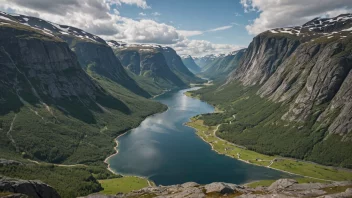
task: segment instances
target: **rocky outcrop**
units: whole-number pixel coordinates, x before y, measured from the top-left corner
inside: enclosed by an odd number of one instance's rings
[[[5,192],[14,193],[7,196],[8,197],[25,197],[27,196],[31,198],[60,198],[59,194],[50,186],[40,181],[26,180],[13,179],[11,178],[0,176],[0,191]]]
[[[291,197],[339,197],[348,197],[352,195],[351,192],[352,182],[339,182],[320,184],[322,183],[314,183],[298,184],[297,180],[289,179],[280,179],[268,187],[262,187],[252,188],[245,186],[219,182],[213,183],[206,185],[201,185],[193,182],[189,182],[184,184],[167,186],[149,187],[126,194],[121,193],[114,196],[110,196],[95,194],[86,197],[89,198],[118,198],[141,197],[146,197],[150,196],[162,198],[180,198],[189,197],[194,198],[217,197],[230,197],[253,198]],[[338,193],[334,194],[330,194],[326,189],[335,189]],[[340,193],[338,189],[342,189]],[[343,189],[347,188],[347,190]]]

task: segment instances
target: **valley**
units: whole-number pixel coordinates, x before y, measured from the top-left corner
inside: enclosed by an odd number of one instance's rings
[[[27,5],[15,0],[0,6],[0,197],[68,198],[77,197],[101,198],[142,197],[234,197],[251,198],[282,197],[352,197],[352,88],[352,14],[342,14],[334,11],[324,15],[310,15],[282,26],[263,27],[271,23],[265,23],[258,29],[253,28],[262,16],[257,2],[237,1],[245,10],[244,14],[235,13],[238,19],[258,8],[257,19],[245,19],[246,26],[232,21],[230,25],[215,27],[201,25],[217,23],[208,19],[189,30],[190,24],[179,24],[173,28],[171,19],[159,23],[167,13],[149,12],[152,8],[148,1],[108,1],[66,2],[71,9],[81,6],[84,13],[73,11],[58,13],[54,9],[44,15],[29,10],[44,2],[28,0]],[[122,17],[125,9],[144,9],[132,18]],[[233,29],[231,38],[242,44],[236,45],[224,39],[231,34],[219,34]],[[108,11],[92,18],[88,15],[102,10]],[[239,31],[251,31],[250,39]],[[188,7],[182,6],[185,11],[180,18],[186,17]],[[16,14],[17,4],[21,4],[22,11]],[[208,39],[222,42],[213,45]],[[193,15],[183,22],[194,20]],[[68,6],[58,2],[60,8]],[[39,6],[44,11],[46,6]]]

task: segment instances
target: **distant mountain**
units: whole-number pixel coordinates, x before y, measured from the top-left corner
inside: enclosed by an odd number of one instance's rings
[[[182,60],[184,64],[192,73],[197,74],[201,72],[201,68],[197,65],[192,57],[193,56],[187,55],[183,56],[181,56]]]
[[[154,70],[150,72],[149,71],[147,76],[152,77],[156,75],[165,79],[175,85],[179,87],[183,87],[192,83],[197,83],[205,81],[196,76],[191,72],[188,69],[183,63],[180,56],[176,52],[176,51],[169,47],[164,47],[159,45],[141,44],[129,44],[121,42],[109,41],[109,45],[113,48],[115,53],[120,60],[127,69],[137,75],[141,76],[145,76],[147,71]],[[168,66],[168,69],[164,68]],[[163,72],[168,72],[164,74]],[[142,64],[146,63],[146,65]],[[169,69],[171,72],[170,74]]]
[[[162,92],[163,90],[168,89],[184,87],[188,87],[187,86],[186,82],[184,82],[172,71],[168,65],[164,56],[161,51],[160,46],[136,44],[129,45],[124,43],[113,41],[108,41],[108,43],[113,49],[115,54],[118,58],[124,67],[131,72],[135,79],[140,82],[140,86],[149,91],[153,94],[157,94]],[[145,82],[149,81],[149,83]]]
[[[89,73],[93,73],[105,77],[118,83],[137,94],[146,97],[151,97],[148,93],[139,87],[134,80],[129,77],[116,57],[111,49],[104,40],[97,36],[86,32],[78,28],[57,24],[34,17],[19,15],[11,15],[13,21],[36,29],[49,36],[57,37],[68,43],[70,47],[75,53],[82,67]],[[0,14],[4,16],[5,14]]]
[[[222,79],[226,78],[239,64],[240,61],[242,57],[246,51],[246,49],[242,49],[242,50],[235,51],[228,54],[217,57],[213,59],[213,60],[203,67],[203,72],[199,75],[212,79],[220,78]]]
[[[224,56],[224,54],[220,54],[216,55],[214,54],[210,54],[208,55],[199,57],[195,57],[194,60],[196,64],[204,70],[203,68],[207,65],[212,62],[216,59],[220,58]]]
[[[216,119],[233,118],[231,124],[223,127],[219,130],[218,135],[235,143],[266,154],[285,156],[308,160],[330,165],[352,168],[352,156],[350,152],[352,148],[352,43],[352,14],[346,14],[331,18],[317,18],[301,26],[278,28],[261,33],[254,38],[242,58],[238,67],[230,74],[226,84],[221,85],[221,89],[214,90],[204,95],[202,99],[225,108],[227,112],[220,117],[216,115],[206,120],[216,126]]]

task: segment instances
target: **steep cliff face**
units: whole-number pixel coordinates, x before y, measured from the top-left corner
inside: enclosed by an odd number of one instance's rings
[[[197,74],[201,72],[201,68],[197,65],[192,57],[193,56],[187,55],[185,56],[181,56],[182,60],[184,64],[192,73]]]
[[[352,89],[350,87],[351,83],[352,55],[352,14],[345,14],[334,18],[326,19],[317,18],[301,26],[289,28],[280,28],[267,31],[254,38],[237,69],[232,73],[227,82],[239,81],[246,86],[257,85],[259,89],[257,94],[263,98],[283,105],[286,109],[280,120],[302,125],[297,128],[308,127],[312,134],[316,132],[323,133],[321,141],[312,143],[313,151],[305,155],[310,159],[321,161],[316,156],[323,158],[324,163],[331,162],[350,166],[350,157],[346,155],[347,150],[352,139],[351,128]],[[340,148],[340,152],[330,151],[332,147]]]
[[[7,15],[6,13],[2,13],[3,16],[11,17],[13,21],[36,29],[49,36],[53,36],[58,37],[69,44],[70,48],[75,52],[82,67],[86,70],[102,76],[114,81],[117,83],[122,85],[136,94],[146,97],[151,97],[148,93],[139,87],[134,80],[129,77],[119,61],[115,56],[112,50],[102,38],[74,27],[52,23],[38,18],[21,15]]]
[[[244,85],[248,85],[263,84],[276,70],[283,60],[290,56],[300,43],[299,40],[283,36],[269,35],[264,33],[254,38],[252,42],[249,46],[243,58],[239,68],[232,74],[229,80],[237,80],[241,81]]]
[[[204,67],[204,71],[201,74],[202,76],[213,79],[220,78],[226,78],[232,71],[238,67],[240,61],[246,50],[247,49],[243,49],[241,50],[235,51],[223,56],[221,56],[217,58],[213,61],[208,64]]]
[[[11,92],[18,95],[34,95],[39,101],[42,97],[54,99],[62,99],[66,98],[75,99],[81,99],[84,103],[90,100],[95,100],[98,93],[103,92],[101,88],[93,83],[80,66],[75,55],[69,48],[67,44],[59,38],[42,34],[34,30],[30,30],[25,26],[18,24],[8,23],[0,26],[1,30],[0,46],[1,70],[1,86],[5,88],[0,92]]]

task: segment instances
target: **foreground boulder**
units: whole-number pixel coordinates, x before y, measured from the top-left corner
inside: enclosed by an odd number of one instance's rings
[[[26,180],[15,179],[6,177],[0,176],[0,192],[7,192],[11,193],[5,197],[20,197],[41,198],[60,198],[59,194],[50,186],[40,181]]]
[[[205,185],[201,185],[194,182],[190,182],[179,185],[149,187],[145,188],[125,194],[121,193],[114,195],[105,195],[95,194],[87,196],[87,198],[125,198],[146,197],[169,198],[195,198],[218,197],[229,197],[252,198],[270,198],[277,197],[282,198],[301,197],[308,198],[312,197],[327,198],[347,198],[352,197],[352,182],[336,182],[320,184],[322,183],[313,183],[299,184],[295,179],[281,179],[274,182],[270,187],[261,187],[251,188],[246,186],[217,182]]]
[[[213,183],[209,184],[204,186],[204,187],[206,191],[206,193],[217,193],[226,194],[230,193],[229,194],[234,192],[234,189],[224,183]]]

